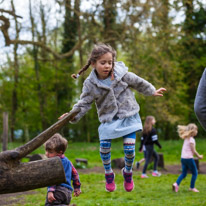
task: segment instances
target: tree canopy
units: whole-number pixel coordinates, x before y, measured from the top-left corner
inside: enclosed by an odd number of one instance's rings
[[[76,81],[71,78],[71,74],[75,73],[85,65],[89,54],[94,44],[100,42],[108,43],[117,50],[117,61],[124,61],[131,71],[152,83],[156,88],[165,87],[167,91],[163,98],[146,97],[136,92],[136,98],[140,106],[140,113],[143,122],[148,114],[156,117],[159,137],[166,139],[177,139],[176,126],[180,124],[187,124],[191,122],[198,124],[200,137],[205,135],[195,116],[193,107],[197,86],[206,64],[206,5],[202,1],[186,0],[175,1],[163,0],[134,0],[118,1],[100,0],[96,1],[72,0],[43,0],[36,1],[28,0],[23,8],[17,9],[19,0],[2,1],[0,3],[0,35],[1,47],[6,51],[1,56],[2,60],[0,64],[0,112],[9,111],[9,122],[11,139],[15,140],[15,131],[22,130],[23,134],[22,140],[27,141],[54,123],[60,115],[71,110],[75,102],[79,99],[83,82],[90,71],[88,71]],[[78,124],[73,125],[69,124],[61,131],[65,136],[73,141],[98,141],[98,129],[99,123],[94,103],[92,108]],[[0,118],[0,133],[2,130],[2,118]],[[181,19],[176,18],[181,15]],[[27,16],[23,15],[26,11]]]

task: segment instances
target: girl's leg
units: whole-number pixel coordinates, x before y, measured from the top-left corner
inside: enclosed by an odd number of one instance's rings
[[[111,140],[100,140],[100,155],[104,166],[105,172],[106,185],[105,186],[106,191],[111,192],[113,192],[116,188],[115,182],[114,180],[115,176],[112,170],[111,165]]]
[[[127,192],[131,192],[133,190],[134,186],[134,182],[132,176],[132,168],[135,156],[135,150],[136,132],[132,133],[123,137],[124,139],[124,144],[125,162],[125,167],[122,171],[124,179],[124,188]]]
[[[178,178],[176,182],[178,185],[179,186],[181,182],[187,175],[187,171],[188,167],[187,166],[187,159],[181,159],[182,169],[182,173]]]
[[[195,182],[197,178],[198,173],[196,165],[194,159],[189,159],[189,163],[188,166],[191,172],[192,172],[192,176],[190,186],[191,189],[195,188]]]
[[[139,162],[140,164],[145,161],[145,158],[142,158]]]
[[[147,145],[145,146],[146,148],[146,155],[145,164],[144,165],[142,174],[146,174],[146,171],[150,160],[153,153],[153,146],[151,145]]]
[[[100,140],[100,156],[102,160],[106,175],[107,174],[108,174],[113,172],[111,166],[111,140]]]
[[[156,171],[157,169],[158,162],[159,158],[158,154],[154,149],[153,151],[154,162],[154,166],[153,170]]]
[[[132,172],[132,168],[135,157],[135,150],[136,134],[134,133],[131,134],[126,136],[124,136],[124,143],[123,143],[125,158],[125,167],[124,171],[127,173],[128,173]],[[130,138],[132,137],[134,136],[134,138]]]

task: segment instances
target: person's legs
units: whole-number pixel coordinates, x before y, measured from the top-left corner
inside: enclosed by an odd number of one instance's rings
[[[134,183],[132,177],[132,168],[135,157],[135,148],[136,136],[136,132],[129,134],[123,137],[124,142],[123,147],[124,147],[125,161],[125,168],[123,168],[122,173],[123,171],[124,181],[124,187],[127,192],[128,192],[132,191],[134,187]]]
[[[105,174],[111,173],[113,172],[111,166],[111,140],[100,140],[100,156],[102,160],[105,171]]]
[[[104,166],[105,172],[106,185],[105,187],[107,191],[111,192],[115,190],[116,188],[116,186],[114,180],[114,175],[113,171],[111,167],[111,140],[101,140],[100,143],[100,156],[102,160]]]
[[[132,172],[132,168],[135,157],[135,145],[136,139],[131,137],[136,137],[136,134],[134,133],[131,134],[126,136],[124,136],[124,143],[123,148],[124,146],[125,162],[125,172],[127,173]]]
[[[144,162],[146,158],[146,150],[142,151],[144,152],[144,158],[143,158],[137,162],[136,163],[136,168],[139,169],[140,164]]]
[[[157,169],[157,167],[159,159],[158,153],[154,150],[153,151],[154,165],[154,166],[153,170],[156,171]]]
[[[154,159],[154,165],[153,169],[152,176],[157,177],[161,176],[161,173],[158,172],[157,169],[159,158],[159,157],[158,153],[154,150],[153,151],[153,155],[152,155]]]
[[[65,206],[69,205],[72,197],[72,191],[67,188],[61,186],[57,186],[54,192],[54,196],[56,200],[51,203],[48,202],[48,197],[46,200],[45,206],[58,205]]]
[[[181,159],[182,171],[181,175],[179,176],[176,182],[178,185],[179,186],[181,182],[187,175],[188,166],[187,165],[187,159]]]
[[[145,160],[145,158],[142,158],[139,162],[140,164],[144,162]]]
[[[146,156],[145,163],[143,169],[142,174],[146,174],[146,171],[150,160],[153,153],[153,145],[147,145],[145,146],[146,148]]]
[[[191,189],[195,188],[195,182],[197,178],[198,173],[196,165],[194,159],[189,159],[188,162],[188,166],[191,172],[192,172],[192,176],[190,186]]]

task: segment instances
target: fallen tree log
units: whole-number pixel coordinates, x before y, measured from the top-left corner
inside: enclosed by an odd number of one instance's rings
[[[75,109],[70,112],[62,119],[57,122],[24,145],[12,150],[5,151],[0,153],[0,194],[19,192],[48,186],[65,182],[65,176],[63,167],[60,159],[57,157],[44,160],[35,161],[27,163],[21,163],[20,160],[27,155],[33,151],[44,143],[53,135],[57,132],[72,119],[73,119],[76,114],[81,110],[79,109]]]

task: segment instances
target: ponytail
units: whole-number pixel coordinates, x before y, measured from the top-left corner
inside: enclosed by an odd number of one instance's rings
[[[76,74],[72,74],[71,76],[73,79],[77,79],[82,73],[88,69],[91,64],[91,60],[89,59],[86,65]]]

